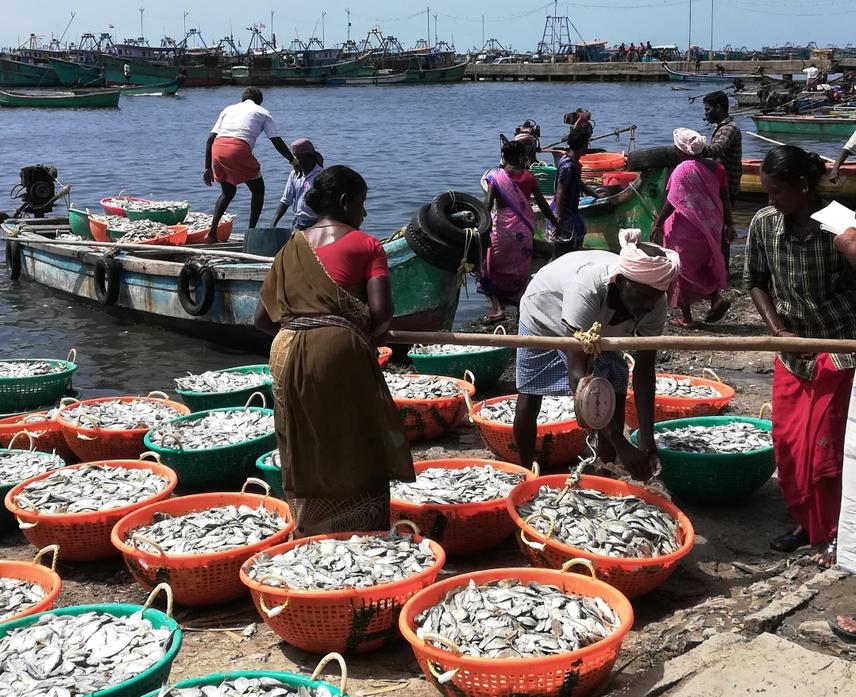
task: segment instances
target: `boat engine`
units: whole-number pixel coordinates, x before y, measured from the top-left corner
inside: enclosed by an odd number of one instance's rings
[[[25,213],[31,213],[35,217],[44,217],[45,213],[50,212],[57,198],[56,187],[57,168],[42,164],[37,164],[24,167],[20,170],[20,184],[15,187],[11,193],[12,198],[21,199],[22,203],[14,217],[18,217]]]

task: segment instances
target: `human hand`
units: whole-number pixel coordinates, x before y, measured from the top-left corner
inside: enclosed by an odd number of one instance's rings
[[[632,448],[626,453],[622,453],[622,462],[629,471],[633,478],[641,482],[648,481],[652,476],[655,470],[655,465],[659,470],[659,457],[656,452],[649,453],[637,448]]]
[[[849,227],[841,234],[834,237],[834,244],[836,248],[851,264],[856,265],[856,227]]]
[[[815,358],[815,354],[810,353],[792,352],[787,352],[788,354],[793,356],[802,360],[811,360]],[[786,330],[780,330],[773,335],[780,338],[799,338],[799,335]]]
[[[734,242],[737,238],[736,226],[732,223],[724,225],[724,232],[725,238],[729,243]]]
[[[213,182],[213,173],[211,168],[206,168],[203,173],[203,181],[206,186],[212,186]]]
[[[653,225],[652,225],[650,237],[651,241],[657,244],[662,244],[663,234],[664,236],[663,223],[655,221]]]
[[[839,171],[838,167],[833,167],[833,168],[829,176],[830,183],[835,184],[838,182],[839,176]]]

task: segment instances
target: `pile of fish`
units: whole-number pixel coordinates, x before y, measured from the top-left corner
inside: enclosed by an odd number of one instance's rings
[[[511,490],[523,480],[523,475],[498,469],[489,465],[482,466],[469,466],[458,469],[438,467],[428,468],[417,474],[416,481],[411,483],[397,481],[391,482],[391,498],[415,504],[454,504],[483,502],[507,497]]]
[[[0,580],[0,621],[17,614],[41,602],[46,596],[44,589],[38,584],[23,580],[3,576]]]
[[[163,659],[171,643],[172,632],[166,628],[156,629],[138,612],[124,618],[104,613],[88,612],[77,616],[45,614],[33,625],[9,631],[0,641],[0,697],[82,697],[125,682],[139,675]]]
[[[21,416],[16,423],[21,424],[30,424],[53,420],[59,411],[59,407],[42,412],[37,412]]]
[[[440,635],[456,644],[464,655],[487,658],[526,658],[559,654],[577,650],[601,640],[617,629],[620,623],[615,613],[601,598],[580,596],[564,592],[554,586],[532,582],[524,584],[515,578],[478,585],[472,579],[467,586],[454,589],[439,603],[416,617],[417,635],[421,637],[428,633]]]
[[[557,422],[569,421],[575,418],[573,397],[548,397],[542,397],[542,405],[536,422],[541,425]],[[483,405],[477,414],[483,418],[491,421],[495,421],[509,425],[513,424],[516,411],[516,398],[509,399]]]
[[[157,221],[145,220],[136,220],[132,221],[122,218],[124,222],[120,228],[113,228],[120,232],[126,232],[116,241],[126,243],[142,242],[167,236],[175,232],[166,225]]]
[[[162,423],[180,417],[181,413],[161,400],[147,399],[134,399],[129,401],[115,400],[77,404],[64,410],[61,419],[86,428],[94,428],[96,421],[99,428],[107,430],[123,430],[150,429]]]
[[[199,418],[164,425],[148,435],[151,441],[158,446],[179,450],[202,450],[238,444],[272,434],[274,430],[274,419],[273,414],[246,409],[236,409],[227,411],[212,411]]]
[[[63,459],[56,455],[32,451],[0,450],[0,483],[18,483],[42,473],[65,466]]]
[[[655,441],[658,448],[675,451],[695,453],[742,453],[772,447],[772,433],[747,422],[734,421],[726,424],[707,426],[689,426],[655,432]]]
[[[387,384],[393,397],[401,399],[418,399],[423,400],[455,397],[461,395],[464,391],[456,381],[450,378],[426,375],[422,376],[416,376],[388,373],[384,373]]]
[[[230,392],[271,383],[270,373],[260,372],[252,372],[244,373],[224,371],[208,371],[200,374],[189,374],[185,377],[174,379],[177,389],[189,392],[204,393],[209,394]]]
[[[82,237],[71,232],[57,232],[55,239],[60,240],[82,240]]]
[[[273,557],[265,553],[259,555],[248,571],[250,577],[267,586],[284,587],[299,590],[335,590],[345,588],[364,588],[399,581],[428,569],[436,560],[427,539],[416,544],[411,536],[394,533],[381,536],[354,536],[345,540],[326,539],[307,542]]]
[[[66,369],[64,365],[60,363],[53,363],[45,361],[31,360],[22,360],[18,361],[0,361],[0,378],[23,378],[48,375],[62,372]]]
[[[119,231],[121,231],[126,224],[130,222],[125,216],[107,215],[93,215],[92,217],[98,221],[106,224],[107,228]]]
[[[188,230],[188,234],[199,232],[203,230],[210,230],[213,217],[212,215],[199,212],[189,212],[185,218],[182,224],[187,226]],[[234,217],[230,214],[226,213],[221,217],[221,224],[231,221]]]
[[[561,489],[545,486],[540,488],[532,500],[518,507],[519,515],[539,532],[557,541],[592,553],[615,557],[635,558],[656,557],[677,551],[680,547],[677,521],[662,509],[633,496],[611,496],[597,490],[565,487]]]
[[[34,510],[44,514],[59,514],[93,512],[114,509],[134,504],[148,499],[163,491],[169,485],[166,479],[146,468],[133,469],[94,464],[68,468],[56,471],[44,478],[27,484],[15,499],[15,505],[26,510]]]
[[[443,344],[434,344],[432,345],[415,345],[412,349],[412,353],[422,355],[445,355],[466,354],[482,352],[492,350],[494,347],[486,346],[463,345]]]
[[[711,386],[702,384],[695,384],[689,379],[677,379],[666,376],[657,376],[655,389],[658,396],[664,396],[695,399],[714,399],[722,396],[720,392]]]
[[[171,201],[135,200],[122,197],[106,199],[104,203],[108,206],[122,209],[126,211],[130,210],[136,211],[171,210],[185,208],[189,206],[189,201]]]
[[[129,531],[127,543],[144,551],[156,554],[159,550],[135,535],[141,536],[156,543],[166,554],[205,554],[224,551],[255,544],[280,532],[286,525],[284,518],[262,506],[257,507],[225,505],[174,516],[166,513],[155,513],[153,523]]]
[[[255,678],[238,677],[232,680],[226,680],[216,686],[210,685],[202,687],[176,688],[168,689],[159,693],[157,697],[326,697],[332,697],[332,693],[327,687],[310,688],[302,686],[289,686],[276,679],[267,677]]]

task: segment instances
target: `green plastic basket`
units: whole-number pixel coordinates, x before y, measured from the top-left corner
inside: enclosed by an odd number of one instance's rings
[[[534,176],[541,192],[546,197],[553,197],[555,193],[555,186],[557,170],[555,166],[546,164],[534,164],[530,167],[530,171]]]
[[[267,457],[278,452],[278,448],[265,453],[258,458],[255,463],[256,467],[261,473],[262,478],[270,487],[275,496],[281,499],[285,499],[281,468],[266,464],[265,461]]]
[[[411,350],[407,355],[411,360],[416,371],[420,374],[446,376],[461,379],[467,370],[473,374],[475,387],[480,391],[494,386],[498,381],[512,357],[512,349],[504,347],[484,347],[481,351],[456,354],[419,354]]]
[[[63,371],[46,375],[16,378],[0,377],[0,414],[25,412],[35,410],[45,405],[54,405],[72,389],[72,377],[77,367],[74,361],[76,354],[72,348],[68,360],[44,359],[1,359],[8,362],[42,361],[62,366]]]
[[[251,678],[269,678],[276,679],[291,687],[305,687],[311,689],[325,687],[333,697],[341,697],[345,694],[337,688],[328,683],[310,678],[306,676],[290,673],[270,671],[239,671],[237,672],[211,674],[182,681],[171,687],[174,688],[185,688],[209,686],[217,686],[225,680],[233,680],[240,677]],[[156,690],[142,696],[145,697],[158,697],[160,691]]]
[[[267,407],[272,408],[274,399],[268,364],[255,364],[221,370],[215,372],[228,372],[246,374],[252,372],[259,372],[267,374],[270,379],[264,384],[227,392],[211,393],[195,392],[177,389],[175,391],[183,402],[194,412],[205,411],[215,409],[233,407],[243,407],[254,392],[260,392],[264,395]]]
[[[142,210],[132,210],[126,209],[126,214],[129,220],[150,220],[163,223],[167,225],[177,225],[183,222],[189,210],[189,206],[179,208]]]
[[[205,449],[183,450],[169,448],[154,444],[151,439],[151,434],[158,429],[153,429],[144,436],[145,448],[160,455],[163,462],[177,473],[180,488],[201,491],[216,491],[228,486],[242,482],[253,474],[256,461],[262,454],[271,451],[276,445],[275,433],[271,433],[242,443]],[[213,411],[233,411],[237,408],[222,408],[193,413],[167,422],[157,428],[185,421],[198,419]],[[246,407],[253,411],[273,415],[273,410],[256,407]]]
[[[144,618],[149,620],[154,628],[168,627],[173,633],[172,642],[164,657],[157,663],[136,677],[121,684],[92,693],[86,697],[136,697],[152,690],[156,691],[168,680],[172,665],[182,644],[182,632],[177,622],[159,610],[147,609],[137,605],[121,604],[94,604],[68,607],[46,611],[0,625],[0,640],[12,630],[33,625],[44,615],[76,616],[91,612],[105,613],[120,617],[131,615],[142,610]]]
[[[662,449],[658,450],[662,466],[661,478],[670,492],[679,497],[700,502],[721,503],[739,500],[752,495],[772,476],[776,466],[772,446],[757,450],[740,453],[691,453]],[[772,431],[772,423],[768,420],[738,416],[708,416],[659,422],[654,425],[655,433],[664,430],[692,426],[713,426],[736,422],[748,423],[767,431]],[[632,442],[637,442],[638,430],[631,435]]]
[[[0,507],[0,532],[5,532],[17,529],[18,525],[14,515],[4,506]],[[0,448],[0,454],[11,453],[30,453],[42,459],[49,459],[55,457],[50,453],[36,451],[32,451],[18,448],[12,449],[6,449]],[[0,501],[4,500],[9,491],[23,480],[15,481],[0,482]],[[65,467],[65,462],[60,458],[64,465]]]
[[[92,240],[92,236],[89,221],[89,214],[84,211],[69,208],[68,215],[69,225],[73,234],[78,236],[85,240]]]

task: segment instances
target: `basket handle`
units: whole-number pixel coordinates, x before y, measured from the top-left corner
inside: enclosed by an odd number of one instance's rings
[[[459,656],[461,655],[462,651],[454,642],[438,634],[424,632],[420,637],[424,644],[429,641],[444,645],[442,646]],[[438,672],[430,660],[427,663],[429,671],[439,684],[444,684],[452,680],[459,672],[461,668],[455,668],[442,674]]]
[[[69,363],[76,364],[77,353],[76,348],[73,347],[69,349],[66,360]]]
[[[569,572],[569,570],[575,566],[582,566],[586,568],[593,579],[597,578],[596,570],[594,565],[590,560],[582,558],[575,558],[565,562],[561,567],[561,571],[565,573]]]
[[[632,354],[625,351],[622,355],[624,360],[628,366],[631,372],[635,369],[635,359]]]
[[[264,394],[260,391],[256,391],[251,394],[247,400],[245,404],[245,409],[249,407],[253,401],[256,396],[261,397],[261,404],[262,408],[267,408],[267,400]]]
[[[34,513],[38,514],[38,510],[32,502],[20,496],[14,503],[23,509],[32,511]],[[22,521],[16,514],[15,518],[21,530],[31,529],[37,526],[39,522],[38,520],[31,522]]]
[[[156,399],[164,401],[169,401],[169,396],[165,392],[158,390],[150,391],[145,397],[152,399]]]
[[[395,522],[391,527],[390,532],[390,536],[397,532],[397,528],[402,525],[406,527],[409,527],[416,536],[421,536],[421,532],[418,526],[412,521],[406,519],[402,519]]]
[[[704,367],[701,372],[701,376],[704,377],[708,374],[711,376],[714,381],[721,383],[723,382],[715,371],[709,367]]]
[[[536,478],[541,476],[540,475],[540,466],[538,462],[534,460],[533,461],[531,469]]]
[[[542,551],[545,547],[545,543],[535,542],[528,540],[525,536],[525,529],[521,527],[520,534],[521,542],[527,546],[538,551]],[[542,518],[546,519],[542,514],[535,512],[524,520],[524,523],[528,524],[533,520],[537,518]],[[549,538],[552,534],[556,522],[552,521],[545,536]]]
[[[79,400],[73,397],[64,397],[60,399],[59,404],[60,408],[63,408],[79,402]]]
[[[41,549],[35,554],[32,564],[39,564],[42,558],[48,553],[52,553],[50,568],[51,572],[55,572],[57,564],[60,547],[56,544],[52,544]]]
[[[140,541],[154,548],[160,556],[167,556],[164,550],[160,544],[150,538],[139,533],[132,533],[130,537],[131,541],[134,542]]]
[[[769,412],[772,417],[773,407],[771,402],[765,402],[760,408],[758,415],[758,419],[763,419],[766,411],[770,411]]]
[[[476,379],[474,373],[468,369],[465,369],[463,373],[463,379],[471,384],[475,387]]]
[[[475,406],[468,392],[464,391],[463,394],[464,399],[466,408],[466,416],[469,423],[473,424],[472,416]]]
[[[341,671],[341,677],[339,690],[344,697],[347,692],[348,673],[347,666],[344,657],[340,654],[336,652],[332,652],[323,657],[319,662],[311,676],[311,680],[317,680],[320,675],[322,670],[326,667],[328,663],[334,660],[338,663]]]
[[[151,609],[150,608],[155,598],[162,592],[166,595],[166,611],[165,613],[168,618],[172,618],[173,612],[173,592],[169,584],[165,583],[160,583],[152,590],[143,606],[143,610]]]
[[[249,477],[245,482],[241,488],[240,493],[245,495],[246,490],[249,485],[253,484],[262,488],[265,492],[265,497],[270,496],[271,488],[269,484],[263,480],[258,478],[253,477]]]
[[[501,325],[497,325],[493,332],[494,336],[499,334],[503,335],[507,335],[507,331],[504,326],[500,324]]]
[[[272,618],[276,617],[289,607],[290,599],[288,599],[282,604],[268,608],[265,602],[263,594],[259,594],[259,604],[261,609],[268,618]]]
[[[142,461],[150,459],[156,462],[157,464],[162,465],[162,460],[160,454],[153,451],[145,451],[139,455],[138,460]]]
[[[87,427],[99,431],[101,427],[100,421],[90,414],[83,413],[78,416],[78,425],[81,425],[81,422],[88,421],[91,425]],[[80,440],[97,440],[100,435],[90,436],[84,435],[79,432],[76,432],[76,437]]]
[[[27,436],[29,444],[28,450],[32,452],[34,450],[35,442],[32,434],[28,431],[24,430],[19,432],[15,434],[9,442],[7,449],[10,450],[14,449],[14,444],[20,436]]]

